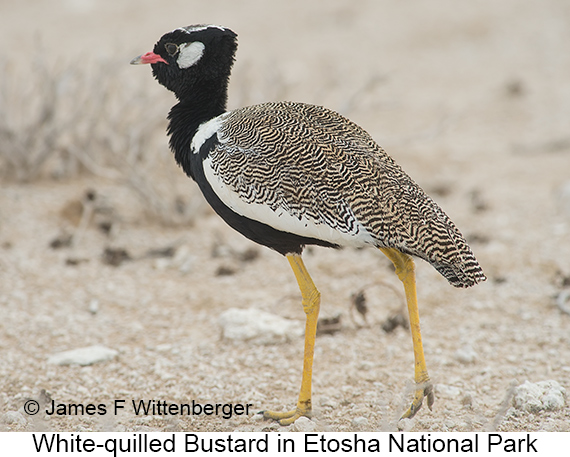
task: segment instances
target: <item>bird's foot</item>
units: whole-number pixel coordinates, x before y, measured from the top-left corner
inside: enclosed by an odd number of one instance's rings
[[[427,405],[431,411],[434,400],[434,395],[432,382],[428,381],[418,384],[415,393],[412,403],[408,409],[401,417],[402,420],[406,418],[411,419],[421,409],[424,397],[427,397]]]
[[[296,409],[289,411],[284,412],[268,411],[262,411],[264,419],[271,419],[277,421],[280,425],[285,426],[290,425],[302,416],[309,417],[310,419],[311,412],[311,408],[300,408],[299,405]]]

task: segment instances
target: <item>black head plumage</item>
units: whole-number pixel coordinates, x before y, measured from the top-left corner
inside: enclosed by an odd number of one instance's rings
[[[134,59],[131,64],[150,63],[154,77],[165,87],[175,93],[176,97],[182,101],[194,87],[206,85],[213,87],[217,85],[227,86],[237,47],[237,36],[231,29],[209,25],[194,25],[176,29],[162,36],[154,46],[153,51]]]

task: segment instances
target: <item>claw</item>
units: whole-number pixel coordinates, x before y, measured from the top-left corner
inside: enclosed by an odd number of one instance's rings
[[[430,411],[434,402],[434,397],[433,386],[430,381],[423,383],[416,389],[414,397],[412,403],[408,409],[401,417],[402,420],[406,418],[411,419],[421,409],[424,397],[427,397],[427,404]]]
[[[302,409],[298,407],[294,410],[284,412],[266,411],[262,411],[264,419],[269,419],[277,421],[280,425],[285,426],[290,425],[302,416],[310,417],[311,409]]]

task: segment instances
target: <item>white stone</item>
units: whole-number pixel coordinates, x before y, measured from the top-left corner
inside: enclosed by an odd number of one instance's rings
[[[25,417],[18,411],[7,411],[2,417],[2,422],[8,425],[24,426],[27,422]]]
[[[99,300],[95,299],[92,299],[89,304],[89,312],[94,315],[98,313],[99,309]]]
[[[407,432],[411,431],[415,424],[416,420],[414,417],[414,419],[403,418],[398,421],[397,426],[398,430],[400,431]]]
[[[222,337],[229,340],[250,341],[259,344],[275,344],[289,341],[293,338],[301,337],[304,331],[302,322],[291,320],[254,308],[245,309],[231,308],[220,315],[218,322],[222,328]]]
[[[48,363],[58,365],[76,365],[87,366],[99,362],[111,360],[118,355],[118,351],[105,347],[97,345],[61,352],[53,355],[48,359]]]
[[[290,426],[290,430],[294,432],[312,432],[316,430],[317,426],[315,423],[305,416],[301,416]]]
[[[369,422],[367,418],[366,417],[358,416],[360,417],[355,417],[351,422],[351,426],[354,428],[359,429],[368,426]]]
[[[435,386],[435,390],[438,395],[439,396],[447,398],[453,398],[458,396],[461,394],[461,390],[457,387],[444,384],[438,384]]]
[[[529,412],[537,412],[543,410],[555,410],[563,408],[565,404],[566,391],[557,381],[551,380],[532,383],[528,380],[516,388],[513,400],[513,404],[515,408]]]
[[[335,409],[338,407],[337,402],[336,402],[328,397],[324,396],[319,399],[319,405],[322,407],[328,407],[334,409]]]
[[[469,364],[474,362],[477,358],[477,354],[473,348],[467,344],[457,350],[454,355],[455,359],[460,362],[465,364]]]

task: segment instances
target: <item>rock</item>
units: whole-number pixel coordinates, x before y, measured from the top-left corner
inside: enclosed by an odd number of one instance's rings
[[[363,371],[368,371],[374,368],[376,364],[374,362],[368,361],[361,361],[358,366],[357,369]]]
[[[294,432],[312,432],[316,430],[317,424],[312,421],[308,418],[304,416],[300,416],[290,427],[290,430]]]
[[[462,406],[463,406],[466,408],[471,408],[473,405],[473,397],[469,392],[462,397],[461,402]]]
[[[99,309],[99,300],[95,299],[92,299],[89,304],[89,312],[94,315],[95,315],[98,313]]]
[[[27,423],[26,418],[18,411],[7,411],[2,417],[2,422],[8,425],[19,426],[25,426]]]
[[[456,351],[454,355],[455,359],[461,363],[468,364],[472,363],[477,359],[477,354],[473,348],[470,345],[466,344]]]
[[[361,429],[366,427],[369,423],[368,419],[366,417],[358,416],[360,417],[355,417],[351,422],[351,426],[356,429]]]
[[[445,420],[443,424],[446,429],[451,430],[455,429],[457,427],[457,423],[453,420],[449,419],[447,420]]]
[[[461,390],[457,387],[443,384],[436,384],[435,387],[435,391],[437,395],[446,398],[453,398],[458,396],[461,394]]]
[[[300,322],[291,320],[253,308],[247,309],[242,309],[232,308],[221,314],[218,321],[222,329],[222,337],[229,340],[250,341],[259,344],[273,344],[286,342],[303,335],[303,326]]]
[[[416,419],[415,418],[411,419],[407,418],[403,418],[398,421],[397,425],[398,431],[406,432],[410,432],[414,426],[416,421]]]
[[[513,406],[517,409],[529,412],[536,412],[544,410],[555,410],[563,408],[565,404],[566,391],[557,381],[551,380],[532,383],[527,380],[521,385],[516,387],[513,399]]]
[[[53,355],[48,359],[48,363],[58,365],[76,365],[87,366],[99,362],[111,360],[118,355],[118,351],[97,345],[61,352]]]
[[[328,407],[334,409],[336,409],[338,407],[337,402],[336,402],[328,397],[324,396],[319,398],[319,405],[322,407]]]

